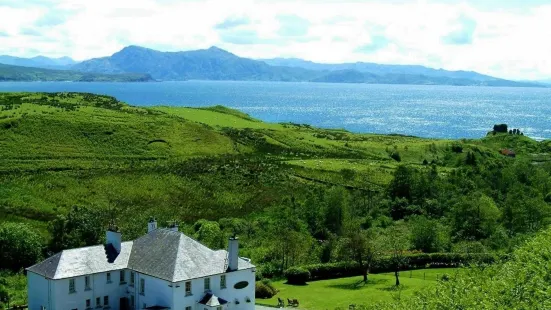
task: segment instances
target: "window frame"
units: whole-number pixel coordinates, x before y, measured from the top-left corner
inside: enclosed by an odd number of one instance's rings
[[[69,280],[69,294],[73,294],[76,293],[76,282],[74,278],[70,279]]]
[[[109,297],[110,296],[106,295],[104,297],[103,303],[104,307],[105,307],[109,306]]]
[[[186,281],[185,284],[185,296],[191,296],[192,294],[192,282],[190,281]]]
[[[112,283],[111,274],[111,272],[107,272],[106,275],[106,283]]]
[[[86,299],[85,305],[86,303],[86,309],[90,309],[91,307],[91,299]]]
[[[90,276],[86,275],[88,276],[85,276],[85,288],[84,288],[87,292],[87,290],[91,290],[90,280]]]
[[[132,270],[130,273],[130,283],[129,285],[133,287],[135,284],[135,274]]]
[[[145,296],[145,280],[144,278],[140,278],[140,282],[139,293],[140,295]]]
[[[96,297],[96,307],[99,307],[97,308],[101,307],[101,297]]]
[[[120,270],[119,273],[119,283],[122,284],[126,283],[126,274],[125,270]]]
[[[220,288],[222,289],[226,289],[227,287],[227,279],[225,274],[223,274],[222,276],[221,274],[220,281]]]
[[[205,278],[204,279],[204,291],[207,291],[211,290],[210,279],[209,277]]]

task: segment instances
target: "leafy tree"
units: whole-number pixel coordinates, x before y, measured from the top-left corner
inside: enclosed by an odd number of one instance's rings
[[[31,266],[41,259],[43,246],[39,235],[33,228],[26,224],[22,223],[14,223],[6,222],[0,225],[0,265],[3,268],[14,270],[14,271]]]
[[[412,185],[414,182],[414,178],[412,170],[406,166],[401,165],[397,167],[394,173],[394,177],[390,183],[388,187],[388,191],[389,195],[392,199],[399,198],[404,198],[411,202],[412,192]]]
[[[503,212],[503,219],[504,225],[507,229],[510,235],[517,233],[524,233],[535,232],[549,223],[551,215],[551,206],[545,202],[541,194],[528,187],[524,186],[522,187],[512,189],[507,195]]]
[[[50,223],[50,231],[52,238],[49,248],[54,252],[58,252],[64,249],[95,245],[101,243],[105,229],[105,216],[100,210],[86,207],[73,206],[67,215],[60,215]]]
[[[429,219],[424,216],[414,216],[409,219],[408,224],[411,233],[410,236],[411,243],[413,248],[420,250],[426,253],[437,252],[445,252],[449,250],[450,240],[449,233],[445,227],[436,220]]]
[[[342,235],[342,228],[345,220],[348,215],[348,207],[349,196],[345,189],[341,187],[333,187],[327,192],[326,197],[325,222],[325,227],[331,232],[338,235]]]
[[[399,277],[399,273],[400,269],[407,264],[407,259],[406,254],[410,247],[409,233],[404,225],[397,224],[386,229],[379,240],[381,248],[385,251],[384,252],[390,256],[391,262],[394,270],[395,278],[395,285],[398,286],[400,285]]]
[[[375,262],[382,253],[381,250],[381,244],[379,241],[379,234],[376,229],[372,228],[367,230],[362,230],[360,221],[358,219],[354,219],[347,222],[345,226],[344,234],[340,241],[341,243],[341,255],[347,260],[351,259],[357,262],[362,271],[363,277],[363,281],[367,283],[370,270]]]
[[[195,233],[194,237],[209,248],[218,249],[224,248],[225,242],[225,238],[222,232],[218,223],[213,221],[204,220],[200,220],[194,224]]]
[[[498,221],[501,215],[500,211],[493,200],[488,196],[478,193],[474,193],[470,195],[462,198],[455,205],[452,212],[452,228],[455,238],[461,240],[480,240],[488,237],[494,232],[498,225]]]

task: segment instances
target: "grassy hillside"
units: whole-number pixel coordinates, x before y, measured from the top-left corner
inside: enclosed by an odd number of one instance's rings
[[[154,80],[147,74],[135,74],[131,73],[119,74],[108,74],[86,73],[64,70],[59,70],[29,67],[8,65],[0,63],[0,81],[64,81],[87,82],[144,82]]]
[[[45,229],[45,222],[76,204],[89,204],[104,208],[116,203],[124,214],[126,208],[141,210],[143,217],[176,209],[176,215],[186,222],[203,217],[218,219],[240,209],[239,214],[264,208],[276,199],[277,189],[254,184],[247,175],[244,179],[221,184],[194,170],[194,178],[186,172],[201,158],[201,168],[225,178],[251,168],[210,162],[203,157],[234,156],[234,161],[251,160],[250,165],[256,165],[255,158],[265,158],[267,170],[274,168],[278,173],[272,173],[275,182],[291,180],[300,187],[315,184],[337,184],[361,188],[387,186],[398,163],[422,168],[424,160],[436,163],[444,173],[453,169],[472,150],[488,160],[507,160],[497,153],[500,148],[515,145],[520,157],[548,152],[540,149],[546,145],[523,137],[490,137],[479,140],[451,141],[392,135],[353,134],[342,130],[326,130],[298,124],[271,124],[256,120],[243,113],[222,107],[198,109],[170,107],[137,108],[120,102],[111,97],[72,93],[42,94],[33,93],[9,94],[0,94],[0,169],[3,185],[0,189],[0,214],[3,219],[31,221]],[[344,178],[343,171],[352,170],[362,177]],[[460,143],[463,153],[450,152],[450,147]],[[390,157],[393,153],[400,154],[400,162]],[[264,199],[263,204],[254,204],[255,199]],[[217,204],[227,212],[218,212]],[[213,183],[211,189],[204,183]]]
[[[523,136],[498,135],[472,140],[439,140],[397,135],[356,134],[337,129],[318,129],[305,124],[278,124],[259,121],[241,112],[218,106],[208,108],[134,107],[110,97],[81,93],[0,93],[0,225],[13,222],[29,224],[23,235],[35,235],[43,245],[41,253],[44,257],[60,249],[101,243],[107,221],[114,219],[127,240],[143,235],[148,217],[155,216],[163,227],[167,221],[179,221],[181,230],[213,248],[223,248],[229,235],[239,233],[241,254],[252,259],[258,267],[258,275],[273,276],[292,266],[349,260],[354,258],[344,245],[357,233],[374,232],[378,239],[398,228],[407,251],[442,252],[509,252],[531,235],[551,223],[551,145],[548,141],[538,142]],[[14,283],[7,286],[21,296],[22,276],[10,273],[5,277]],[[498,152],[505,147],[515,150],[517,158],[505,157]],[[5,257],[18,270],[18,258]]]

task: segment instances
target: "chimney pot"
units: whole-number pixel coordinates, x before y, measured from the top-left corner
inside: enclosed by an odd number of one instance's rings
[[[148,223],[148,233],[149,233],[157,229],[157,222],[155,218],[153,217],[151,217]]]
[[[228,251],[228,271],[234,271],[238,269],[239,249],[238,239],[235,235],[229,238]]]

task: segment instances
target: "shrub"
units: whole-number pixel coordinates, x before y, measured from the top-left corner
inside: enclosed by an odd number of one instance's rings
[[[277,294],[277,291],[269,280],[266,279],[261,281],[256,282],[255,287],[255,297],[264,299],[265,298],[270,298]]]
[[[310,280],[310,273],[307,269],[300,267],[292,267],[288,269],[287,269],[284,274],[287,279],[288,284],[294,284],[301,285],[306,284],[306,282]]]
[[[463,146],[459,144],[453,144],[451,147],[452,152],[457,153],[462,153],[463,151]]]
[[[395,151],[391,153],[390,156],[393,159],[399,162],[401,161],[401,157],[399,153],[400,152]]]

